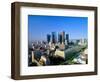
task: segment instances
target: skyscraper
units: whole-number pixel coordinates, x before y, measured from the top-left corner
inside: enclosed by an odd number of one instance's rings
[[[66,34],[66,43],[69,44],[69,34]]]
[[[56,32],[52,32],[52,43],[54,43],[54,45],[57,41],[57,39]]]
[[[65,31],[61,32],[62,38],[62,43],[65,43],[65,32],[63,32]]]
[[[49,43],[51,40],[51,35],[49,34],[47,34],[47,42]]]
[[[58,41],[61,45],[62,41],[62,36],[60,32],[58,35]]]

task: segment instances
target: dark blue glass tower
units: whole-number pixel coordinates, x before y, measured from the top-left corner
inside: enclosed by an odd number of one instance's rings
[[[69,43],[69,34],[66,34],[66,39],[68,45]]]
[[[58,37],[58,42],[61,43],[62,43],[62,36],[59,32]]]
[[[54,45],[57,41],[57,39],[56,32],[52,32],[52,43],[54,43]]]
[[[47,42],[49,43],[51,40],[51,35],[49,34],[47,34]]]

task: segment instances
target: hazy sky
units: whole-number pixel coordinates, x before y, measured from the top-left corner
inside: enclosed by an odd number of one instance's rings
[[[87,38],[87,34],[88,30],[87,31],[88,27],[88,18],[86,17],[78,17],[62,16],[47,16],[43,15],[45,16],[41,15],[29,15],[28,18],[28,33],[29,41],[40,40],[46,40],[46,36],[47,34],[51,34],[51,32],[56,32],[56,33],[58,37],[58,33],[64,31],[65,31],[66,34],[69,34],[69,39],[76,39]]]

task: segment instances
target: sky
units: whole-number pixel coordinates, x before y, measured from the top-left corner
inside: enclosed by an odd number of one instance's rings
[[[65,31],[66,34],[69,34],[69,39],[78,39],[87,38],[88,26],[88,18],[86,17],[78,17],[62,16],[51,16],[43,15],[45,16],[41,15],[28,15],[28,37],[29,41],[44,41],[42,40],[46,41],[47,34],[51,34],[52,32],[56,32],[57,36],[59,35],[57,34],[63,31]]]

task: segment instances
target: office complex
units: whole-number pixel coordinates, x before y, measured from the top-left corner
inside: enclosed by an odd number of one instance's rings
[[[69,43],[69,34],[65,34],[65,32],[63,31],[59,33],[58,34],[58,38],[56,32],[52,32],[51,36],[50,34],[47,34],[47,42],[49,43],[50,42],[56,44],[54,43],[67,44]]]

